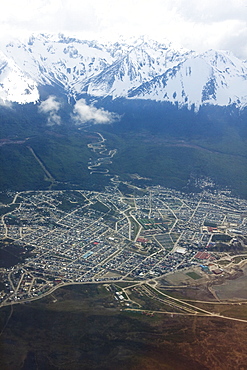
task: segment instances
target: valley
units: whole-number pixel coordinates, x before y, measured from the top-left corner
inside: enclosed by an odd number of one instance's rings
[[[103,190],[105,185],[109,185],[110,179],[116,175],[123,180],[138,186],[157,185],[174,188],[181,191],[198,191],[194,179],[210,178],[215,185],[232,191],[234,195],[239,195],[244,198],[246,197],[246,172],[247,160],[245,139],[236,130],[231,134],[221,137],[216,135],[210,136],[183,135],[176,139],[174,133],[167,132],[153,133],[145,127],[129,132],[118,124],[103,128],[98,126],[96,132],[94,127],[79,130],[72,126],[69,130],[64,127],[49,129],[43,127],[40,133],[36,127],[32,136],[21,141],[19,140],[17,145],[13,142],[0,147],[2,161],[0,169],[2,179],[0,186],[1,191],[9,189],[13,190],[46,189],[86,189]],[[150,180],[139,180],[132,176],[136,173],[142,178]],[[99,134],[105,139],[102,144]],[[22,135],[18,134],[20,140]]]

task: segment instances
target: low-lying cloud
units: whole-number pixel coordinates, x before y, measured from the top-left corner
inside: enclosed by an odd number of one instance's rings
[[[107,111],[102,108],[97,108],[91,104],[87,106],[85,99],[81,99],[76,102],[76,103],[73,110],[73,118],[76,124],[80,125],[81,124],[87,123],[87,122],[95,124],[109,124],[119,120],[119,115],[115,113]]]
[[[12,106],[12,102],[5,100],[3,100],[0,96],[0,106],[2,106],[6,108],[10,108],[11,110]]]
[[[61,107],[61,103],[58,101],[57,101],[55,96],[49,96],[45,101],[41,102],[40,106],[39,107],[39,112],[41,113],[48,114],[47,123],[49,126],[57,125],[61,124],[61,118],[58,112]]]

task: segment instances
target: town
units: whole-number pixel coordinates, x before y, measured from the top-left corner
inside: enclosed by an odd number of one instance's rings
[[[112,181],[111,186],[106,187],[104,192],[77,190],[7,192],[8,201],[1,204],[1,252],[3,256],[0,269],[1,276],[0,305],[5,306],[15,303],[26,302],[43,297],[61,286],[68,284],[127,282],[144,282],[180,271],[189,270],[188,276],[197,276],[194,269],[200,268],[204,273],[221,274],[223,270],[220,261],[224,261],[223,266],[231,263],[237,255],[243,260],[247,258],[246,249],[247,221],[247,200],[232,197],[228,192],[219,190],[211,192],[204,190],[199,193],[187,194],[171,189],[155,186],[138,190],[138,195],[120,193],[118,181]]]

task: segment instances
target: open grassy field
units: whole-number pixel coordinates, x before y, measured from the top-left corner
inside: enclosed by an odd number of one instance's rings
[[[198,317],[157,314],[149,316],[133,312],[123,312],[113,298],[112,293],[103,286],[96,285],[74,286],[61,288],[49,296],[41,300],[24,305],[18,305],[1,309],[1,357],[0,364],[2,369],[11,370],[39,368],[49,370],[62,369],[119,369],[123,370],[127,368],[131,370],[172,369],[185,370],[210,369],[221,370],[244,369],[247,359],[246,349],[247,343],[246,332],[247,324],[230,321],[215,317]],[[230,306],[224,306],[225,313],[235,309]],[[245,310],[246,316],[246,307],[240,306],[238,310]]]

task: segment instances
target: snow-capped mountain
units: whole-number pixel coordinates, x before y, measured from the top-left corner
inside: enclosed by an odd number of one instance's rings
[[[122,96],[127,97],[130,90],[138,87],[145,83],[152,81],[155,77],[160,75],[169,69],[183,61],[185,61],[189,55],[193,54],[193,52],[182,51],[178,52],[175,50],[166,46],[153,41],[148,42],[142,42],[128,51],[123,57],[117,60],[108,68],[107,68],[94,77],[90,78],[86,86],[80,86],[89,94],[95,96],[106,96],[110,95],[114,98]]]
[[[180,106],[187,105],[190,107],[194,104],[196,109],[203,104],[213,104],[222,106],[226,106],[234,103],[241,108],[247,104],[247,69],[241,61],[227,52],[218,52],[211,50],[199,55],[191,55],[184,61],[148,82],[143,84],[135,89],[130,90],[128,97],[131,98],[154,99],[160,101],[178,102]]]
[[[49,85],[58,84],[68,90],[73,87],[74,83],[79,80],[83,81],[93,76],[112,64],[114,60],[113,56],[102,46],[92,42],[76,40],[75,39],[65,38],[61,35],[56,38],[45,35],[40,35],[37,37],[32,36],[29,40],[27,44],[16,42],[9,43],[5,48],[5,52],[7,56],[12,58],[19,67],[23,71],[39,84],[43,85],[47,84]]]
[[[14,101],[20,103],[27,103],[37,101],[39,97],[39,94],[36,81],[30,77],[17,66],[13,59],[7,57],[0,51],[0,100],[4,102],[9,101]]]
[[[234,104],[240,108],[247,106],[247,63],[237,58],[229,52],[211,50],[201,54],[183,49],[175,49],[170,43],[164,44],[142,38],[128,42],[124,41],[105,44],[94,41],[80,40],[63,36],[39,35],[32,36],[26,44],[18,42],[11,42],[3,48],[0,57],[0,96],[1,100],[15,101],[19,103],[35,102],[39,99],[38,88],[43,85],[58,86],[68,95],[76,97],[85,94],[100,98],[109,96],[113,98],[122,97],[129,99],[146,99],[176,103],[180,106],[186,105],[190,108],[193,104],[197,110],[203,104],[225,105]]]

